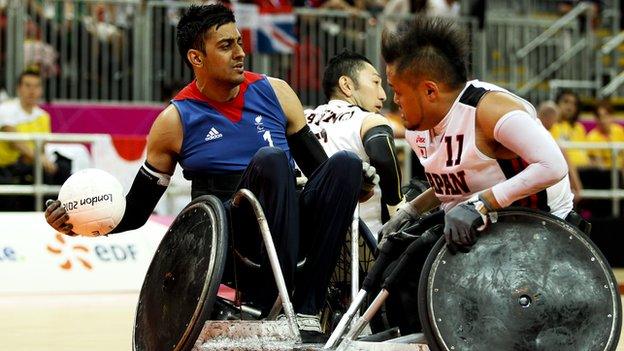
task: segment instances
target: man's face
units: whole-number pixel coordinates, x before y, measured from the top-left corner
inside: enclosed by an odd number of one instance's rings
[[[368,111],[378,113],[380,112],[384,102],[386,99],[386,94],[381,84],[382,80],[381,77],[377,71],[372,65],[365,63],[365,67],[358,72],[357,83],[357,89],[353,90],[353,98],[358,106]]]
[[[395,64],[387,64],[386,69],[388,82],[394,92],[394,102],[399,106],[400,110],[401,118],[405,127],[409,130],[426,130],[434,126],[424,119],[423,111],[425,99],[421,95],[417,86],[418,82],[411,82],[409,75],[397,73]]]
[[[561,111],[561,118],[566,121],[572,119],[575,114],[576,114],[577,110],[577,105],[576,97],[571,94],[565,94],[558,100],[558,105]]]
[[[203,64],[201,69],[204,70],[209,78],[237,85],[244,81],[244,62],[245,54],[242,46],[243,44],[241,35],[234,23],[227,23],[215,30],[216,26],[209,29],[204,44],[205,52],[201,53]]]
[[[26,75],[22,77],[21,82],[17,88],[17,94],[23,106],[33,106],[37,105],[41,97],[43,92],[41,78],[37,76],[31,75]]]

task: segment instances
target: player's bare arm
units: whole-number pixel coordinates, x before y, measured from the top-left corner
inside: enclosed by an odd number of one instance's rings
[[[429,188],[419,195],[410,202],[411,207],[413,208],[416,213],[422,214],[427,212],[441,205],[441,203],[438,198],[435,194],[434,188]]]
[[[307,125],[306,123],[302,105],[297,95],[287,83],[283,80],[271,77],[267,77],[276,94],[286,117],[288,121],[287,128],[287,135],[290,136],[298,132]]]
[[[183,139],[183,132],[179,114],[174,105],[169,105],[166,109],[161,112],[155,121],[147,137],[147,154],[146,159],[149,164],[157,170],[170,175],[174,172]]]
[[[364,138],[364,135],[373,127],[386,125],[387,126],[391,126],[389,121],[388,120],[388,119],[381,115],[376,113],[372,113],[363,120],[360,132],[361,137]]]
[[[121,232],[137,228],[145,223],[168,185],[170,175],[174,173],[177,156],[181,147],[182,135],[182,128],[177,110],[171,104],[156,119],[148,135],[147,152],[147,158],[145,163],[140,169],[126,198],[127,204],[122,220],[112,233]],[[45,213],[45,217],[48,224],[58,231],[70,235],[74,235],[71,224],[67,223],[69,216],[58,200],[48,204]]]

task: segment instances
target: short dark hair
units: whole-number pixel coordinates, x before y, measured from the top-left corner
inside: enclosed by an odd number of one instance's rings
[[[580,101],[578,94],[573,91],[574,90],[566,89],[561,89],[557,94],[555,100],[556,103],[558,103],[562,100],[564,96],[568,95],[572,95],[575,99],[577,104],[578,105]]]
[[[23,71],[22,71],[18,77],[17,80],[17,85],[19,86],[22,84],[23,80],[24,77],[29,76],[33,76],[41,79],[41,75],[39,71],[35,69],[27,69]]]
[[[596,104],[593,110],[595,117],[599,117],[598,109],[602,108],[604,109],[608,112],[606,113],[612,114],[614,111],[613,105],[611,104],[609,100],[603,99],[604,100],[599,100]]]
[[[191,5],[188,9],[183,12],[177,27],[177,44],[180,55],[186,64],[191,68],[193,68],[187,58],[187,53],[189,49],[194,49],[205,52],[204,43],[207,30],[215,26],[217,29],[224,24],[235,23],[235,18],[233,12],[228,8],[221,4],[211,4],[209,5]]]
[[[556,97],[555,101],[558,105],[565,95],[569,95],[573,96],[575,100],[575,105],[576,109],[575,113],[572,117],[571,119],[574,123],[578,120],[580,113],[580,99],[577,93],[572,90],[568,89],[561,89],[556,96]]]
[[[424,74],[436,80],[453,87],[463,86],[467,80],[467,70],[468,48],[467,40],[464,34],[458,29],[454,23],[446,19],[421,16],[416,16],[413,21],[408,22],[408,24],[400,27],[396,32],[384,31],[382,39],[382,55],[387,64],[395,64],[398,73],[406,71],[416,76]]]
[[[330,99],[338,85],[338,82],[341,76],[346,76],[352,79],[357,88],[358,84],[357,73],[364,68],[366,63],[373,65],[365,56],[346,50],[331,58],[325,69],[322,85],[325,96]]]

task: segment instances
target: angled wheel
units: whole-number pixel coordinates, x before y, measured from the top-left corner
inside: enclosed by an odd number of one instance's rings
[[[615,350],[619,339],[621,324],[621,300],[613,273],[599,250],[583,233],[563,220],[544,213],[516,209],[498,212],[498,221],[481,234],[477,243],[468,254],[451,255],[441,239],[429,255],[422,272],[419,289],[419,311],[423,329],[432,350]]]
[[[205,322],[209,317],[213,307],[225,265],[227,242],[227,221],[222,203],[216,197],[210,195],[197,198],[186,207],[176,218],[162,240],[153,258],[143,283],[136,312],[133,339],[133,351],[184,351],[192,348]]]

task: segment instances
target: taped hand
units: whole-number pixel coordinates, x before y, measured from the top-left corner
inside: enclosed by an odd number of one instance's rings
[[[367,200],[372,197],[374,188],[379,182],[379,176],[376,172],[375,168],[367,162],[362,162],[362,173],[363,177],[362,186],[360,193],[360,201],[363,202]]]

